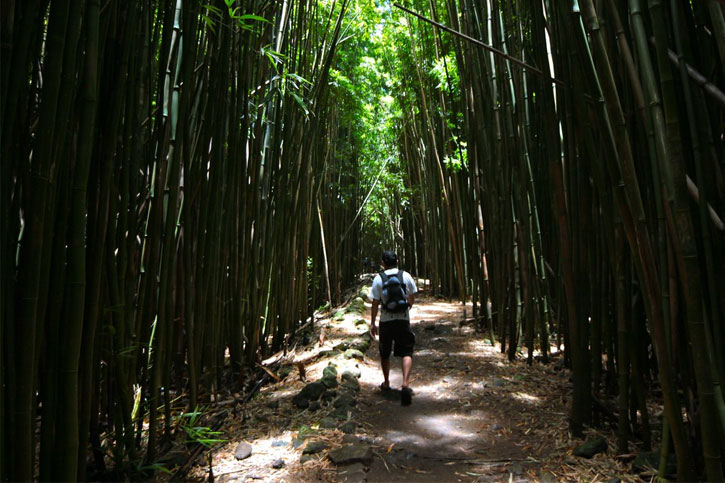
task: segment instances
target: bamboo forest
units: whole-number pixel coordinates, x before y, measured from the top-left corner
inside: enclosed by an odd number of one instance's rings
[[[0,314],[0,481],[723,481],[725,447],[725,2],[719,0],[267,0],[1,0]],[[394,356],[382,356],[387,297],[375,296],[375,282],[388,284],[386,251],[393,251],[415,290],[404,284],[414,348],[409,388],[403,340],[396,335]]]

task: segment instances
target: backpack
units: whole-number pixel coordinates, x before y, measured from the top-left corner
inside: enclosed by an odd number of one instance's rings
[[[382,282],[382,306],[385,311],[390,312],[405,312],[409,307],[404,280],[404,273],[401,269],[396,274],[388,275],[383,271],[379,272]]]

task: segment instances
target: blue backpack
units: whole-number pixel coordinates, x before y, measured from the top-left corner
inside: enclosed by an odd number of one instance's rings
[[[385,311],[390,312],[403,312],[407,310],[410,305],[407,298],[405,282],[404,281],[404,272],[399,269],[397,273],[392,275],[387,275],[384,270],[379,273],[382,281],[382,306]]]

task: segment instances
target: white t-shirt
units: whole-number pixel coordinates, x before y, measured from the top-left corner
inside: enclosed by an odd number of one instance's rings
[[[394,313],[383,310],[381,305],[380,323],[392,320],[410,320],[409,309],[404,312],[398,312]],[[383,284],[382,279],[379,274],[374,278],[371,290],[371,298],[375,300],[381,301],[382,297]],[[408,272],[404,271],[404,275],[403,277],[407,295],[415,294],[417,292],[417,288],[413,279]],[[397,268],[393,268],[385,270],[386,275],[394,275],[398,273],[399,269]]]

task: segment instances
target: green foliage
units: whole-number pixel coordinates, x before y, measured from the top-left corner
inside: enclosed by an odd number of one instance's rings
[[[208,427],[199,425],[200,420],[204,412],[197,407],[193,412],[184,413],[180,416],[179,427],[186,433],[187,443],[195,443],[200,444],[208,448],[220,443],[226,442],[228,440],[217,437],[223,433],[219,431],[215,431]]]

